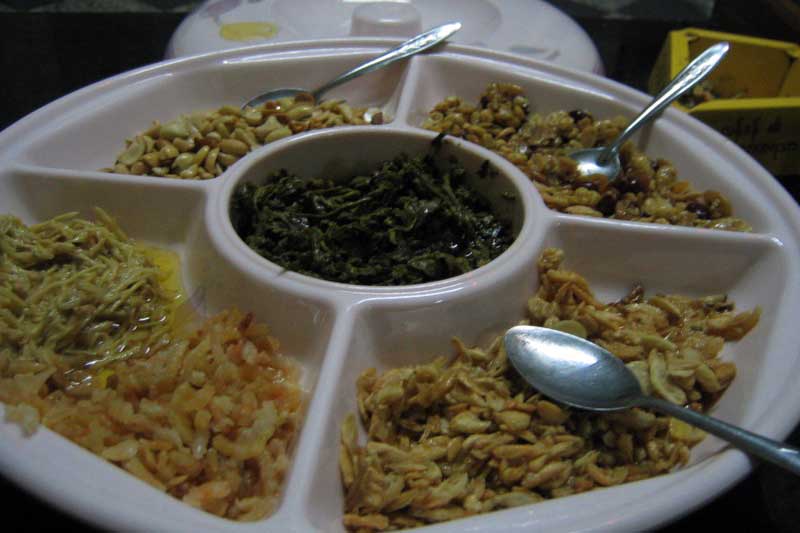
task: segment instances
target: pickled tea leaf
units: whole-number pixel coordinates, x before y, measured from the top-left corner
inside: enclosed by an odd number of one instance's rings
[[[509,226],[499,221],[484,198],[466,186],[466,171],[452,162],[445,168],[438,167],[432,155],[413,157],[402,155],[384,163],[370,175],[336,181],[325,178],[306,180],[282,170],[270,176],[263,185],[244,183],[237,188],[233,196],[230,209],[233,225],[240,237],[259,254],[289,270],[336,282],[365,285],[402,285],[429,282],[459,275],[484,265],[502,253],[513,241]]]

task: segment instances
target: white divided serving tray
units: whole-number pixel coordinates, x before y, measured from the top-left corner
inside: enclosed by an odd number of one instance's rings
[[[738,366],[738,375],[712,415],[773,438],[784,438],[800,418],[800,329],[795,325],[800,311],[800,209],[773,177],[734,144],[690,116],[671,109],[636,139],[650,157],[666,158],[698,189],[716,189],[731,199],[736,215],[752,223],[754,231],[748,234],[587,218],[547,210],[531,184],[508,164],[479,147],[475,151],[506,170],[522,193],[524,218],[516,244],[490,265],[456,278],[410,287],[359,287],[332,283],[281,271],[253,253],[234,234],[227,218],[227,199],[235,179],[297,147],[333,136],[362,135],[365,128],[425,137],[419,126],[435,103],[453,94],[474,102],[490,81],[507,81],[522,85],[535,113],[584,108],[597,117],[632,116],[648,102],[648,96],[601,77],[511,55],[451,44],[351,82],[332,93],[355,105],[381,106],[392,119],[387,125],[328,130],[289,137],[251,153],[220,177],[202,182],[107,174],[95,170],[112,164],[125,139],[147,128],[154,119],[165,121],[187,112],[239,103],[269,87],[317,85],[397,43],[386,39],[350,39],[275,45],[216,53],[160,63],[116,76],[73,93],[29,115],[0,134],[0,210],[32,224],[71,210],[89,216],[94,205],[107,210],[133,238],[178,252],[188,294],[202,294],[207,313],[233,306],[252,312],[280,340],[284,352],[301,362],[309,403],[279,507],[272,516],[255,523],[235,523],[189,507],[44,428],[28,439],[12,424],[0,423],[0,470],[19,485],[77,517],[109,529],[161,531],[342,531],[343,498],[338,469],[339,426],[347,413],[356,411],[355,379],[366,368],[388,369],[451,353],[450,338],[457,335],[469,343],[482,342],[522,319],[525,301],[536,289],[536,258],[546,245],[565,250],[567,267],[583,274],[602,299],[618,299],[638,281],[651,293],[729,294],[739,309],[764,308],[759,325],[740,342],[727,344],[722,356]],[[746,456],[710,436],[693,450],[690,466],[657,478],[427,527],[425,531],[637,530],[654,528],[706,503],[747,474],[752,465]]]

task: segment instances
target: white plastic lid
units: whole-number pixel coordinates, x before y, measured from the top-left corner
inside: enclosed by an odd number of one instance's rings
[[[452,42],[522,55],[585,71],[603,74],[603,67],[598,51],[585,31],[567,15],[543,0],[413,0],[391,1],[334,0],[207,0],[188,16],[174,32],[165,55],[171,58],[258,44],[345,37],[409,37],[442,23],[460,21],[464,27],[451,38]]]

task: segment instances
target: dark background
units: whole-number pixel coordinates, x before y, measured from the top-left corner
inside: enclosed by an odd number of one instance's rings
[[[131,8],[125,1],[84,1],[0,0],[0,130],[50,101],[96,81],[161,59],[171,34],[195,2],[168,0],[137,0]],[[687,1],[643,0],[621,12],[609,13],[591,9],[576,1],[552,0],[554,4],[572,15],[593,39],[600,52],[608,77],[645,91],[647,79],[668,31],[690,26],[795,42],[800,41],[800,3],[796,0],[717,0],[710,17]],[[664,528],[665,532],[679,532],[692,527],[733,531],[789,532],[800,529],[800,479],[769,465],[761,465],[743,481],[709,505]],[[92,531],[86,525],[49,507],[0,477],[0,497],[8,526],[20,531],[65,530]],[[778,179],[796,200],[800,199],[800,176],[789,176]],[[798,426],[787,441],[800,447],[800,430]]]

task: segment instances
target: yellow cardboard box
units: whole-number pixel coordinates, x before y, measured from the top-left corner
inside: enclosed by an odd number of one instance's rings
[[[649,91],[654,94],[661,90],[674,76],[702,51],[721,40],[731,42],[731,48],[724,60],[706,80],[715,97],[690,108],[680,103],[673,104],[716,129],[738,144],[775,175],[800,174],[800,48],[799,44],[691,28],[669,33],[649,80]]]

